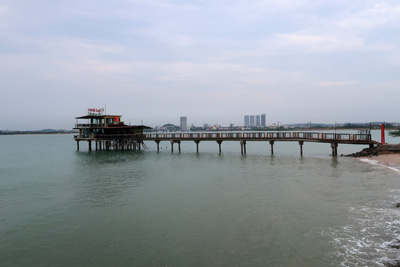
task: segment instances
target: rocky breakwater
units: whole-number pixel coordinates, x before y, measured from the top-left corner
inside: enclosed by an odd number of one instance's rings
[[[383,144],[385,145],[381,145],[375,146],[377,147],[363,149],[362,151],[346,155],[348,157],[368,157],[381,155],[390,154],[400,154],[400,144]]]

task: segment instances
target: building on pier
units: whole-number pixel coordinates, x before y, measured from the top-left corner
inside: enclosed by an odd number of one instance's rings
[[[77,149],[79,152],[79,141],[88,141],[89,152],[92,150],[92,142],[95,142],[95,150],[141,150],[145,145],[143,141],[143,131],[146,129],[151,129],[151,127],[140,125],[130,126],[132,125],[125,125],[123,121],[121,121],[121,115],[103,115],[103,109],[88,109],[88,114],[84,116],[76,117],[76,124],[74,129],[79,130],[79,134],[74,136],[74,138],[77,143]]]

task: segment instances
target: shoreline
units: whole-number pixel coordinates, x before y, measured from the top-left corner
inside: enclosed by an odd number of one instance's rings
[[[384,154],[373,156],[364,157],[360,157],[360,159],[371,160],[376,161],[380,164],[390,167],[400,168],[400,154],[396,154],[398,153],[394,154]]]
[[[4,134],[6,133],[0,133],[0,136],[4,136],[21,135],[48,135],[65,134],[78,134],[75,132],[32,132],[26,133],[23,132],[19,133],[10,133]]]

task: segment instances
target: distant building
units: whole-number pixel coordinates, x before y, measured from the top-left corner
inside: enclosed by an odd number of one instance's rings
[[[244,127],[266,127],[266,114],[263,114],[259,115],[245,115],[244,118]]]
[[[255,116],[254,115],[250,115],[250,127],[254,127],[255,125]]]
[[[181,131],[188,131],[187,122],[187,117],[180,117],[180,123]]]
[[[256,126],[258,127],[262,126],[261,125],[260,115],[256,115]]]
[[[261,114],[261,127],[266,127],[266,114]]]
[[[249,127],[250,126],[249,115],[245,115],[244,118],[244,127]]]

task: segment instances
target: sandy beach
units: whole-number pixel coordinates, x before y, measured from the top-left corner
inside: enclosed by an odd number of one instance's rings
[[[370,159],[375,160],[383,164],[390,165],[396,165],[400,166],[400,154],[382,154],[384,155],[380,155],[371,157],[366,157],[366,159]]]

